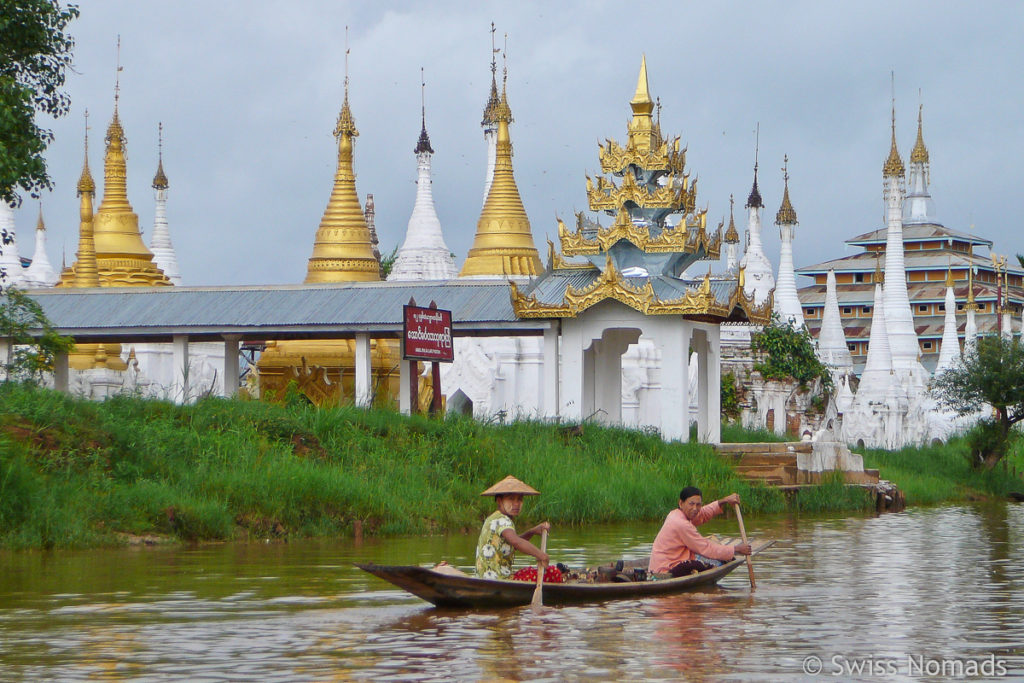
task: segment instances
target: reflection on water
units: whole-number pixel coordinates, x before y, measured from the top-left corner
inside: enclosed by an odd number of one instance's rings
[[[471,566],[474,536],[369,540],[362,543],[317,541],[172,549],[0,554],[0,678],[94,679],[155,678],[286,680],[608,680],[776,680],[801,677],[806,657],[822,658],[821,679],[873,679],[838,667],[893,662],[899,679],[908,677],[906,656],[940,660],[979,660],[994,653],[1016,678],[1024,673],[1024,567],[1024,506],[998,504],[916,510],[879,517],[750,519],[750,532],[779,539],[775,547],[754,559],[758,590],[750,593],[745,571],[734,572],[717,587],[680,595],[570,607],[465,611],[436,609],[352,567],[352,561],[425,564],[444,558],[456,565]],[[555,531],[548,542],[553,557],[574,567],[647,554],[657,523]],[[736,533],[727,519],[708,525],[713,532]]]

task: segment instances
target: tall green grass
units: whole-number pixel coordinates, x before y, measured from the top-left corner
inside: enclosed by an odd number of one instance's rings
[[[124,535],[163,535],[184,540],[222,540],[235,538],[351,534],[355,520],[369,534],[419,534],[475,528],[494,503],[478,493],[510,473],[526,481],[544,494],[530,506],[530,517],[568,524],[662,519],[686,484],[699,485],[708,499],[739,491],[747,513],[784,511],[787,499],[776,490],[746,482],[707,445],[663,442],[656,436],[635,431],[586,425],[576,432],[533,421],[494,426],[455,416],[440,420],[348,407],[317,409],[299,402],[284,406],[251,401],[210,398],[189,406],[121,396],[97,403],[20,385],[4,384],[0,386],[0,546],[19,548],[86,547],[124,542]]]
[[[1017,441],[1003,463],[989,472],[970,467],[965,438],[957,437],[944,444],[910,447],[897,451],[863,450],[865,467],[880,469],[882,477],[893,482],[904,492],[908,505],[926,505],[952,501],[975,500],[991,497],[1005,498],[1010,492],[1024,492],[1024,479],[1013,475],[1014,467],[1019,475],[1024,473],[1024,443]]]

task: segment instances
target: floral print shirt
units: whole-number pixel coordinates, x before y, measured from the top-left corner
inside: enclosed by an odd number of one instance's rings
[[[510,579],[515,551],[511,545],[502,538],[501,533],[506,529],[514,529],[513,520],[498,510],[484,520],[476,549],[476,570],[479,577],[489,579]]]

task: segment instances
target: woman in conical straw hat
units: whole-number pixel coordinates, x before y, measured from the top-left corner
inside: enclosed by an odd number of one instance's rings
[[[479,577],[491,579],[512,579],[512,568],[515,552],[519,551],[535,557],[540,565],[546,567],[550,557],[527,539],[550,529],[550,523],[546,521],[531,528],[520,535],[515,531],[513,519],[520,513],[525,496],[539,495],[539,491],[510,475],[483,492],[481,496],[494,496],[497,509],[484,520],[478,542],[476,553],[476,570]]]

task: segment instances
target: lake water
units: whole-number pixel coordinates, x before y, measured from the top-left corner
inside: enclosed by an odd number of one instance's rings
[[[468,611],[438,609],[354,568],[351,562],[471,564],[475,535],[442,537],[224,545],[187,548],[0,554],[0,679],[158,679],[284,681],[307,680],[889,680],[955,680],[977,671],[984,678],[1024,679],[1024,505],[1000,504],[919,509],[876,517],[833,518],[780,516],[744,519],[750,536],[778,538],[777,544],[754,560],[758,589],[752,593],[742,566],[714,588],[672,596],[582,606]],[[648,554],[657,523],[553,530],[548,546],[553,558],[575,567]],[[735,536],[735,522],[718,519],[703,529]],[[522,525],[533,523],[526,508]]]

